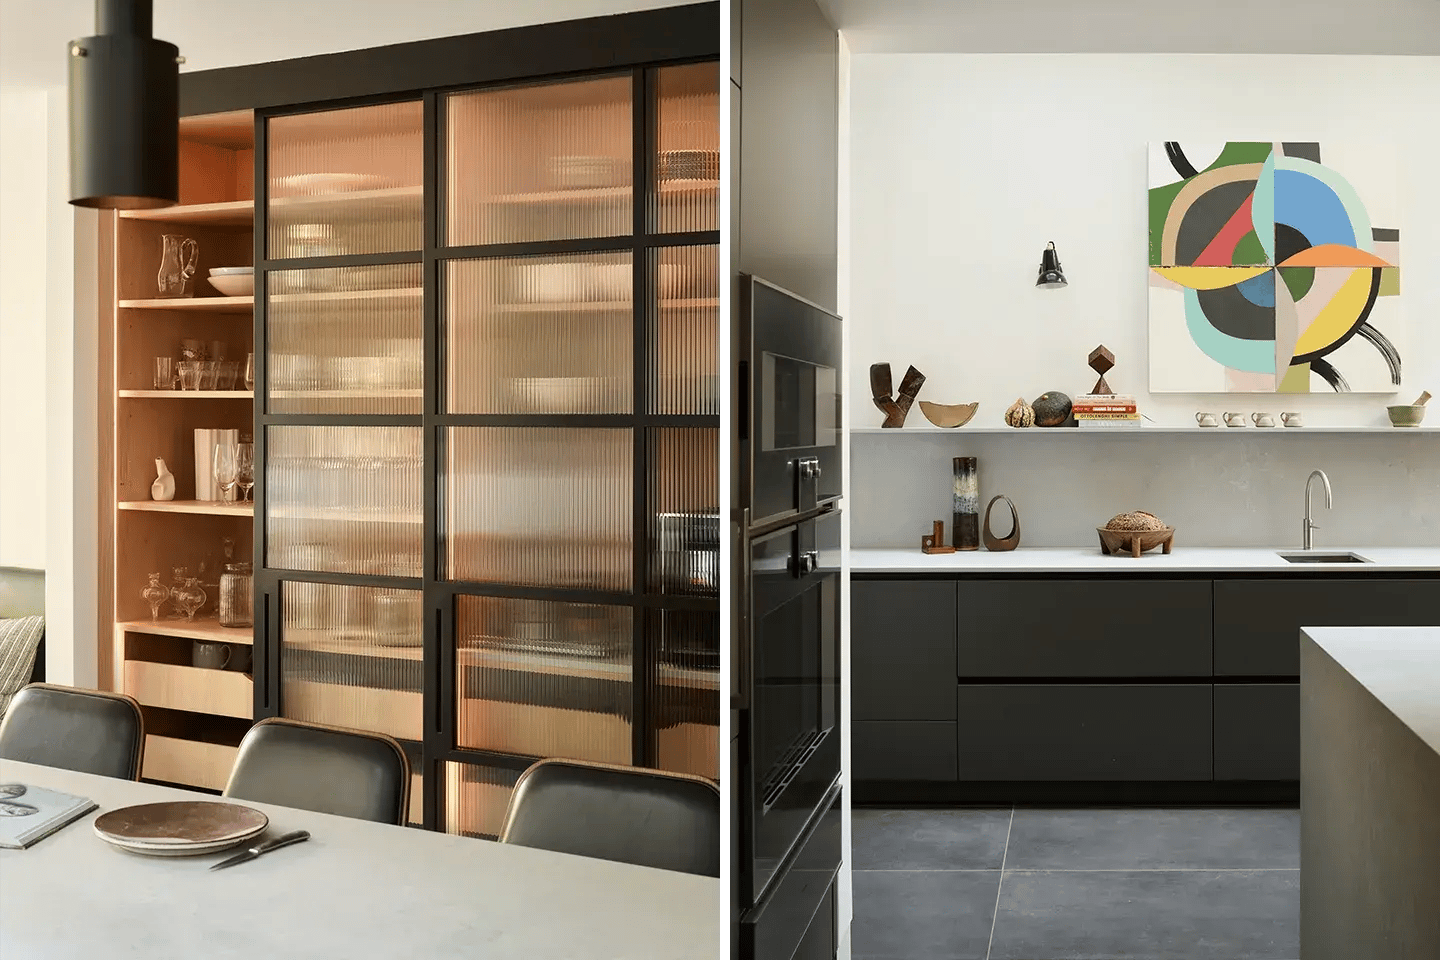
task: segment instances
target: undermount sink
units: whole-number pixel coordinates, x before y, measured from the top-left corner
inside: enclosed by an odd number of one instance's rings
[[[1277,553],[1281,558],[1290,563],[1365,563],[1370,561],[1352,552],[1332,553],[1305,551],[1306,552]]]

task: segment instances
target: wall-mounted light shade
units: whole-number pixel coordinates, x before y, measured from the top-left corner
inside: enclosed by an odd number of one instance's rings
[[[178,47],[152,37],[153,19],[150,0],[96,0],[96,35],[71,42],[69,49],[69,106],[71,203],[77,206],[114,209],[152,208],[173,205],[178,199]]]
[[[1042,255],[1042,260],[1036,284],[1037,287],[1057,289],[1067,286],[1067,281],[1060,264],[1054,242],[1050,242]]]

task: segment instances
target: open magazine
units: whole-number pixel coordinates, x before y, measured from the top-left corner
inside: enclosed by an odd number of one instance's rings
[[[89,799],[25,784],[9,783],[0,785],[0,848],[24,849],[95,809],[97,804]]]

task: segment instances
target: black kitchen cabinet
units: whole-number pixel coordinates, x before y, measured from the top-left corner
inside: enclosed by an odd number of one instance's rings
[[[855,720],[953,721],[955,717],[956,584],[952,581],[857,581],[852,584],[852,715]]]
[[[941,721],[853,721],[852,726],[852,764],[854,777],[859,780],[880,781],[954,782],[957,777],[957,723]]]
[[[1298,683],[1216,684],[1214,690],[1214,778],[1218,781],[1248,780],[1259,781],[1295,781],[1300,777],[1299,687]]]
[[[1210,780],[1212,776],[1212,693],[1210,684],[990,684],[960,686],[958,700],[958,769],[960,781],[1123,781]]]
[[[966,580],[958,583],[959,618],[957,668],[959,677],[1064,677],[1068,678],[1177,677],[1208,677],[1211,673],[1211,584],[1207,581],[1145,579],[1107,580]]]
[[[1215,583],[1214,670],[1216,676],[1293,677],[1299,677],[1299,630],[1305,626],[1419,626],[1440,624],[1440,581],[1418,579],[1252,579],[1219,581]]]

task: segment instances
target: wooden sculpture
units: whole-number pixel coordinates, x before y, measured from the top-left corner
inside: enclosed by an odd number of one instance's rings
[[[1115,366],[1115,356],[1102,344],[1090,353],[1088,359],[1089,364],[1098,374],[1099,378],[1091,392],[1094,395],[1113,395],[1114,391],[1108,384],[1104,375]]]
[[[944,526],[944,521],[933,521],[931,534],[924,535],[921,539],[921,549],[923,554],[948,554],[956,552],[956,547],[945,545]]]
[[[881,427],[896,428],[902,427],[921,387],[926,379],[915,367],[910,366],[901,382],[898,395],[892,398],[892,375],[889,363],[871,364],[870,373],[873,403],[887,416]]]

